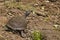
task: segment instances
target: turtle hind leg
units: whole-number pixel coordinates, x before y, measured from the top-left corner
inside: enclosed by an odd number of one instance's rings
[[[26,37],[26,33],[23,32],[25,31],[21,31],[21,35],[24,39]]]
[[[26,35],[22,29],[21,31],[19,31],[20,36],[23,38],[27,37],[26,36]]]

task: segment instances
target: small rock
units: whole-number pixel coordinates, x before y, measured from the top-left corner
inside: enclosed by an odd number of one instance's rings
[[[46,6],[42,6],[41,8],[43,12],[45,8],[45,7]]]
[[[39,6],[39,4],[35,3],[37,4],[32,5],[35,7]]]
[[[1,34],[0,36],[0,40],[6,40]]]
[[[26,38],[26,40],[33,40],[30,38]]]
[[[38,11],[35,12],[37,16],[41,16],[46,17],[47,16],[46,13]]]
[[[55,29],[56,28],[60,25],[54,25]]]
[[[8,15],[12,16],[12,13],[8,13]]]
[[[54,27],[58,30],[60,30],[60,25],[54,25]]]
[[[46,0],[45,2],[49,2],[50,1]]]

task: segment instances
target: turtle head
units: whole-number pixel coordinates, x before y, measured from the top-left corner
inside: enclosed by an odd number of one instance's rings
[[[33,10],[29,10],[25,12],[25,15],[26,17],[29,16],[29,15],[32,11]]]

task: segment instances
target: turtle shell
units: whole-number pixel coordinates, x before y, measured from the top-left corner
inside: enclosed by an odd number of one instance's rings
[[[8,27],[14,30],[23,30],[27,28],[27,22],[25,17],[24,16],[20,16],[18,15],[13,17],[8,21],[7,25]]]

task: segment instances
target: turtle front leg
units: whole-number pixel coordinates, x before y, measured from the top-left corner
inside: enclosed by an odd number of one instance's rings
[[[7,26],[4,26],[4,30],[7,31],[11,30],[7,28]]]
[[[11,31],[13,30],[6,25],[4,28],[5,31]]]

